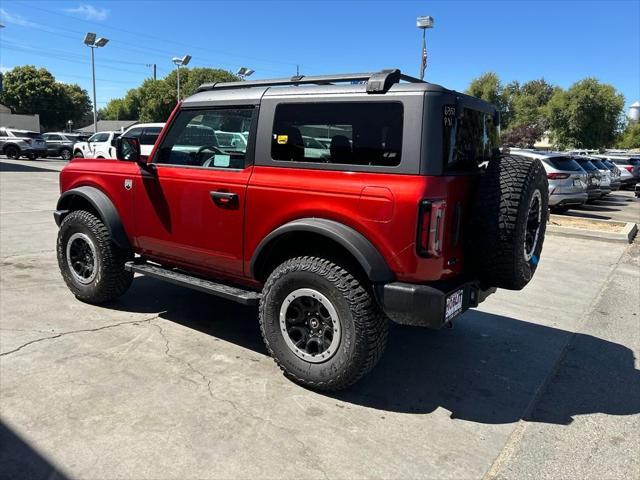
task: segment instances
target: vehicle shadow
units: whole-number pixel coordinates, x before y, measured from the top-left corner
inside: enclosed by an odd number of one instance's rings
[[[25,440],[19,436],[3,422],[0,421],[0,479],[12,479],[35,480],[45,479],[52,480],[63,480],[69,478],[63,474],[44,457],[39,453]]]
[[[54,169],[50,169],[21,164],[2,161],[0,161],[0,172],[37,172],[58,173],[58,170]]]
[[[454,329],[437,331],[391,324],[387,349],[378,366],[348,391],[323,394],[353,404],[386,411],[427,415],[440,407],[448,410],[453,418],[488,424],[512,423],[521,419],[547,377],[553,372],[561,351],[570,342],[563,361],[555,375],[551,402],[545,401],[548,392],[541,397],[542,408],[534,410],[525,420],[568,425],[575,415],[598,413],[613,415],[631,415],[640,413],[640,371],[635,369],[634,353],[625,346],[591,336],[539,325],[508,317],[472,310],[458,320]],[[143,277],[136,280],[129,293],[108,307],[121,310],[151,313],[162,311],[159,317],[266,355],[259,330],[256,309],[244,307],[197,292],[180,288],[152,279]]]

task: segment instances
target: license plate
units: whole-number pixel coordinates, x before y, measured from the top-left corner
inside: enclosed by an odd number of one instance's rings
[[[583,186],[582,185],[582,181],[578,179],[574,179],[573,181],[573,185],[579,187]]]
[[[464,288],[462,288],[449,295],[446,299],[445,317],[444,320],[445,323],[449,321],[462,312],[463,306],[463,302]]]

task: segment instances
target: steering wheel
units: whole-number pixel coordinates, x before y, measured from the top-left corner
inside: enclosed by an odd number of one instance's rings
[[[201,146],[197,151],[195,155],[199,157],[201,153],[202,153],[206,150],[210,150],[216,154],[225,154],[222,150],[215,146],[211,145],[203,145],[205,146]]]

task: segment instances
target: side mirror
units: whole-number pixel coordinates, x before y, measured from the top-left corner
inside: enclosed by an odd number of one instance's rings
[[[141,162],[140,145],[138,138],[118,137],[115,141],[116,152],[116,156],[118,160]]]

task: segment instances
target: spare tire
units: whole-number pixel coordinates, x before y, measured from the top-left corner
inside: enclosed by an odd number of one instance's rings
[[[466,235],[470,242],[471,262],[480,280],[484,285],[513,290],[519,290],[525,287],[532,278],[538,265],[543,245],[548,215],[548,182],[544,168],[540,161],[516,156],[504,156],[490,161],[480,180],[474,205],[471,235]]]

